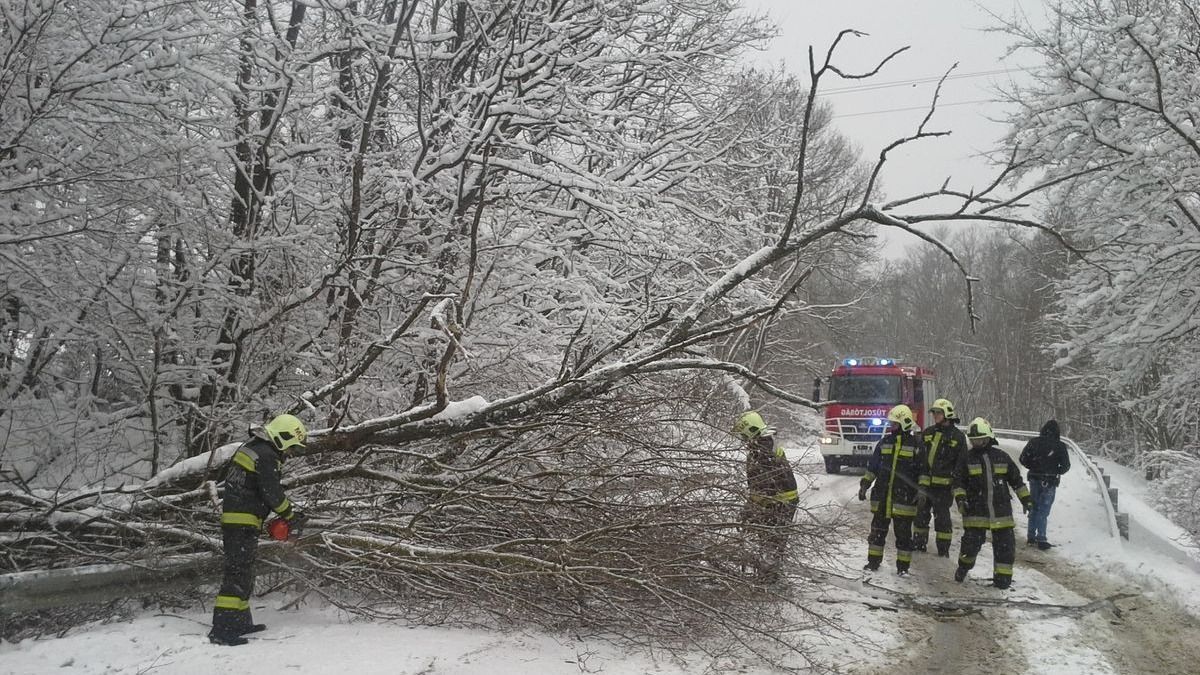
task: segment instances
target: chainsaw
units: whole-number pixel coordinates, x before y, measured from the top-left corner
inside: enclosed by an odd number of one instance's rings
[[[269,521],[266,525],[266,529],[269,536],[272,540],[281,541],[295,541],[301,537],[308,518],[302,515],[301,517],[292,519],[291,521],[277,517]]]

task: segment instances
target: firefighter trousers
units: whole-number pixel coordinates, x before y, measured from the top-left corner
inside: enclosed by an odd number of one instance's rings
[[[868,538],[868,564],[874,567],[878,567],[883,558],[889,527],[894,531],[897,554],[896,560],[898,571],[908,571],[912,557],[912,530],[913,518],[906,516],[896,516],[890,519],[883,513],[876,513],[873,517]]]
[[[256,527],[227,525],[222,527],[224,547],[224,575],[214,606],[212,635],[220,637],[236,637],[249,631],[253,625],[249,601],[254,587],[254,567],[259,531]]]
[[[778,573],[785,559],[790,527],[793,523],[797,507],[797,501],[762,503],[747,502],[742,515],[742,521],[751,536],[757,540],[757,554],[751,562],[757,573],[761,575],[774,575]]]
[[[1015,558],[1015,533],[1012,527],[990,530],[992,538],[994,566],[994,584],[1007,588],[1011,583]],[[987,528],[964,528],[960,549],[959,566],[968,570],[972,568],[989,531]]]
[[[937,552],[941,555],[948,555],[951,547],[953,529],[950,511],[953,502],[951,488],[947,486],[937,486],[928,489],[928,497],[923,503],[919,504],[916,518],[913,528],[913,539],[914,549],[924,551],[927,547],[931,516],[934,524]]]

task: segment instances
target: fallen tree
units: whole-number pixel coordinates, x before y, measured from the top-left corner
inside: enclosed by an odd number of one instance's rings
[[[321,421],[304,452],[285,467],[287,490],[314,518],[314,528],[291,557],[273,563],[301,588],[358,613],[451,621],[515,618],[647,643],[750,651],[783,668],[810,665],[798,633],[827,621],[796,599],[841,533],[819,513],[803,513],[791,527],[792,557],[782,586],[765,586],[751,574],[761,529],[739,523],[747,498],[742,460],[725,429],[748,399],[738,382],[803,408],[815,405],[742,364],[714,356],[744,335],[804,309],[794,293],[808,278],[798,261],[869,237],[874,226],[901,228],[934,243],[962,270],[972,314],[970,275],[951,249],[918,228],[923,223],[973,219],[1043,229],[1020,212],[1029,191],[997,197],[1000,180],[979,193],[940,188],[883,202],[876,183],[888,154],[900,146],[945,135],[930,129],[936,98],[918,129],[884,149],[873,167],[832,163],[835,181],[814,168],[828,156],[828,113],[816,100],[824,77],[868,78],[900,52],[866,73],[844,73],[832,61],[844,31],[821,59],[813,53],[802,122],[786,139],[797,152],[787,165],[732,166],[733,171],[776,173],[770,205],[740,216],[731,201],[708,209],[735,185],[709,173],[744,135],[760,145],[780,144],[771,122],[752,126],[710,78],[721,59],[757,36],[721,1],[623,3],[617,16],[592,2],[514,3],[456,2],[448,32],[418,33],[414,16],[437,26],[450,6],[391,2],[372,20],[346,7],[320,27],[343,40],[332,55],[305,53],[297,36],[307,5],[293,2],[289,28],[260,37],[253,2],[237,20],[240,41],[233,221],[225,248],[196,264],[173,232],[161,232],[150,293],[140,272],[106,274],[96,297],[110,298],[101,329],[85,321],[100,308],[85,302],[60,334],[50,328],[21,376],[2,379],[8,399],[68,385],[79,366],[75,331],[95,329],[97,372],[119,372],[134,395],[104,421],[91,409],[88,430],[147,421],[150,451],[86,486],[10,468],[0,495],[0,535],[5,542],[4,572],[219,551],[220,473],[237,443],[234,421],[284,407]],[[337,123],[324,128],[318,88],[286,105],[296,75],[327,57]],[[412,123],[387,126],[379,110],[402,100],[394,86],[417,101]],[[287,145],[274,134],[315,130],[337,140],[334,146]],[[185,458],[163,469],[159,460],[174,428]],[[344,203],[336,215],[308,193],[327,189]],[[959,200],[953,209],[922,213],[913,210],[932,198]],[[297,240],[322,262],[307,266],[290,251]],[[286,224],[274,235],[261,230],[268,210]],[[258,90],[274,107],[247,104]],[[303,164],[310,152],[333,163]],[[277,58],[255,61],[254,47]]]

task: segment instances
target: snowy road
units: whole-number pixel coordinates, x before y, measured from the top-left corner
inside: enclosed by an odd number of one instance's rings
[[[1155,512],[1145,499],[1146,487],[1132,472],[1108,466],[1122,490],[1122,507],[1133,515],[1134,535],[1130,542],[1111,539],[1094,479],[1078,468],[1065,476],[1051,517],[1050,538],[1060,546],[1046,553],[1024,547],[1025,519],[1018,514],[1018,552],[1013,590],[1006,592],[987,587],[992,550],[985,546],[971,578],[963,585],[953,582],[954,561],[917,553],[911,578],[892,575],[893,542],[883,571],[867,576],[862,573],[870,515],[867,505],[856,500],[859,474],[826,475],[814,446],[799,442],[786,445],[798,470],[804,507],[818,519],[851,518],[854,530],[837,547],[837,560],[824,579],[824,590],[811,598],[814,605],[827,608],[858,641],[837,634],[808,636],[815,652],[844,673],[1037,673],[1042,674],[1181,673],[1200,672],[1200,564],[1188,553],[1182,532]],[[705,671],[702,661],[687,663],[628,652],[601,641],[532,633],[398,625],[356,620],[329,609],[277,610],[271,600],[255,600],[256,614],[274,627],[247,647],[232,651],[206,644],[207,611],[193,610],[177,615],[146,613],[131,619],[78,627],[64,637],[0,644],[0,674],[61,673],[205,673],[260,669],[266,658],[274,672],[444,675],[605,672],[610,675],[679,674]],[[734,672],[765,672],[733,664]]]
[[[1113,541],[1095,482],[1083,469],[1065,475],[1051,518],[1051,538],[1059,546],[1049,553],[1024,546],[1025,517],[1018,515],[1018,550],[1014,588],[1007,593],[985,586],[992,565],[990,544],[985,547],[967,583],[953,582],[954,561],[917,553],[911,578],[901,579],[888,572],[895,549],[891,540],[884,570],[864,577],[860,568],[865,559],[865,538],[870,518],[868,506],[856,500],[859,474],[830,476],[819,473],[813,449],[798,445],[791,456],[810,471],[807,503],[839,504],[855,515],[860,539],[847,544],[843,568],[828,580],[852,598],[881,609],[875,630],[900,644],[872,662],[843,664],[845,672],[872,673],[889,671],[975,673],[1018,672],[1055,673],[1196,673],[1200,663],[1200,621],[1184,607],[1195,608],[1200,566],[1182,550],[1165,550],[1162,536],[1149,536],[1162,529],[1161,523],[1139,527],[1132,542]],[[954,513],[956,542],[951,555],[957,555],[957,540],[962,530]],[[1015,454],[1021,447],[1010,442],[1005,449]],[[1169,576],[1158,572],[1169,565]]]

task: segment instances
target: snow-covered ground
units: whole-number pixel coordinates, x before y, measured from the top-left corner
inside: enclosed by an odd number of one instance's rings
[[[784,442],[798,471],[804,508],[819,518],[851,517],[854,525],[817,593],[801,600],[841,623],[848,632],[806,635],[813,652],[840,672],[871,673],[905,670],[910,672],[1165,673],[1196,672],[1200,657],[1200,570],[1185,534],[1146,504],[1146,484],[1134,472],[1103,462],[1121,492],[1120,509],[1131,514],[1132,536],[1129,542],[1111,538],[1097,483],[1079,464],[1064,477],[1050,521],[1050,537],[1058,546],[1048,553],[1024,547],[1025,519],[1018,513],[1018,552],[1014,588],[1006,593],[985,586],[991,567],[991,546],[986,545],[968,582],[959,585],[952,580],[955,561],[917,553],[911,578],[897,578],[891,571],[895,544],[890,540],[883,570],[866,576],[862,571],[870,512],[856,497],[859,473],[826,474],[811,438]],[[253,671],[321,673],[351,671],[358,675],[582,673],[599,672],[620,675],[704,672],[712,663],[706,656],[677,658],[630,651],[600,640],[561,635],[417,626],[357,620],[331,609],[279,610],[280,599],[256,599],[255,616],[272,627],[246,647],[228,649],[207,644],[208,614],[201,609],[177,615],[147,613],[132,620],[82,626],[59,638],[0,645],[0,673],[199,673]],[[723,661],[734,672],[758,673],[752,666]],[[1016,453],[1021,444],[1009,442],[1006,450]]]
[[[425,627],[406,627],[391,623],[356,621],[334,610],[277,611],[270,603],[255,603],[255,618],[272,627],[243,648],[226,648],[207,643],[208,615],[200,611],[177,615],[145,615],[132,621],[86,627],[58,639],[38,640],[0,646],[0,673],[16,675],[43,673],[170,673],[205,675],[212,673],[352,673],[358,675],[478,674],[513,675],[590,672],[675,674],[688,672],[685,664],[657,661],[649,655],[628,654],[606,643],[528,633]]]

